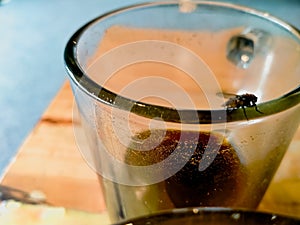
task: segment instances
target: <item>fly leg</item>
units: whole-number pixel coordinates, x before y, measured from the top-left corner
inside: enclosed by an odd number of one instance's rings
[[[255,110],[260,113],[263,114],[265,114],[259,110],[257,106],[258,105],[253,105],[255,106]]]
[[[243,112],[246,119],[248,120],[248,119],[245,108],[246,107],[242,106]]]

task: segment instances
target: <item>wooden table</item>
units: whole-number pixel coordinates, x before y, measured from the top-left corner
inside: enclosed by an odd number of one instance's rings
[[[41,118],[41,119],[21,147],[17,155],[3,176],[1,183],[5,185],[16,187],[25,191],[40,190],[47,196],[47,199],[51,204],[71,208],[93,212],[100,212],[106,209],[102,196],[102,192],[95,173],[88,167],[77,148],[73,133],[72,116],[73,98],[69,84],[70,83],[66,83]]]
[[[67,81],[50,106],[45,112],[36,126],[20,148],[18,153],[13,161],[7,169],[1,180],[1,184],[12,186],[26,191],[39,190],[45,193],[48,201],[54,205],[70,208],[100,213],[105,211],[105,204],[102,195],[102,191],[97,179],[96,174],[88,166],[77,149],[74,138],[72,124],[72,115],[73,99],[70,87]],[[299,129],[275,177],[262,202],[258,209],[296,216],[300,216],[300,129]]]

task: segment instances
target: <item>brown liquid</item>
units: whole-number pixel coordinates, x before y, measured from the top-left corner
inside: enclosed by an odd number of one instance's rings
[[[161,162],[170,156],[175,150],[178,151],[174,160],[162,169],[168,168],[171,172],[179,163],[186,162],[184,166],[176,173],[161,183],[160,186],[165,188],[161,193],[166,193],[175,207],[202,206],[229,206],[236,205],[239,199],[242,184],[245,180],[244,169],[234,149],[230,143],[220,135],[215,133],[186,131],[182,132],[178,130],[169,130],[165,131],[161,130],[149,130],[138,134],[134,138],[139,140],[130,146],[127,152],[125,160],[127,164],[138,166],[152,165],[156,163]],[[164,132],[166,133],[162,140],[159,140]],[[154,142],[159,143],[152,148]],[[209,142],[210,149],[207,148]],[[200,161],[201,166],[199,171]]]

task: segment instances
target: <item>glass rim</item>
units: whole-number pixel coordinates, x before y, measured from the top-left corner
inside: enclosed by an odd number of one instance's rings
[[[67,72],[71,81],[82,91],[91,97],[100,102],[110,106],[125,110],[140,116],[151,119],[159,119],[167,122],[191,124],[205,124],[231,122],[256,119],[278,113],[293,107],[300,103],[300,85],[294,89],[275,99],[257,104],[257,106],[262,113],[257,112],[255,107],[238,108],[231,111],[228,117],[229,112],[226,108],[222,109],[207,110],[199,109],[180,109],[152,104],[134,100],[117,94],[103,87],[92,80],[85,72],[81,66],[76,54],[77,50],[77,44],[81,37],[90,26],[103,20],[108,18],[113,15],[122,13],[141,8],[155,7],[163,5],[180,5],[178,1],[157,1],[135,4],[119,8],[103,14],[88,22],[76,31],[71,37],[65,46],[64,55],[64,61]],[[300,41],[300,32],[298,29],[286,22],[265,12],[244,6],[235,4],[222,2],[198,1],[193,1],[193,4],[219,7],[241,12],[254,16],[262,18],[281,27]],[[245,117],[245,108],[247,111],[247,117]],[[118,102],[113,101],[118,97]],[[195,119],[195,112],[197,116]]]
[[[294,216],[276,213],[267,212],[267,211],[254,210],[242,208],[220,207],[196,207],[180,208],[165,210],[148,215],[144,216],[140,216],[132,219],[127,219],[127,220],[115,223],[115,225],[119,225],[132,224],[132,225],[139,224],[146,222],[153,222],[157,221],[161,222],[166,221],[169,219],[174,220],[172,219],[177,219],[190,218],[197,217],[205,219],[205,215],[206,216],[212,215],[214,217],[218,215],[228,216],[228,219],[236,220],[240,219],[247,221],[247,219],[268,219],[276,224],[276,220],[284,220],[289,221],[293,223],[299,223],[299,218]]]

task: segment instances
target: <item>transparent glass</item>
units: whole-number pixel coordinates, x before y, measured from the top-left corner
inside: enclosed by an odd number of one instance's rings
[[[188,1],[181,3],[168,1],[135,5],[102,15],[84,26],[75,33],[67,44],[64,57],[76,102],[78,112],[78,119],[74,118],[75,133],[80,150],[90,166],[99,174],[99,180],[103,184],[108,211],[113,222],[172,208],[207,206],[254,208],[259,204],[299,124],[300,98],[300,38],[299,31],[285,23],[267,14],[251,9],[226,3],[198,1]]]

